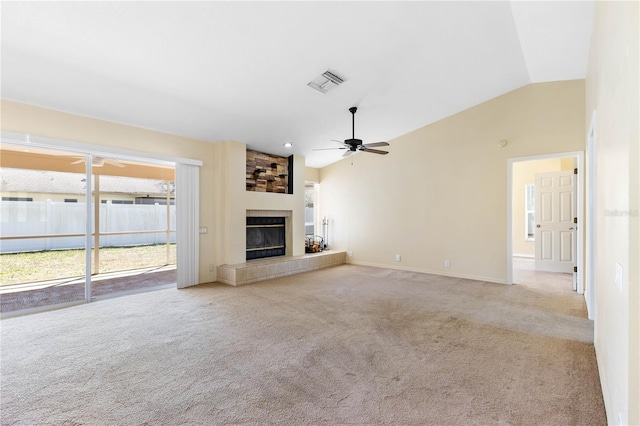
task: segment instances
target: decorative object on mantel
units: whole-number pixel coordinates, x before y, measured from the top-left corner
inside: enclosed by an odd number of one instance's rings
[[[293,194],[293,186],[291,177],[293,172],[293,156],[287,157],[282,157],[252,150],[246,150],[246,191]]]
[[[362,140],[355,138],[355,114],[358,108],[354,106],[348,109],[352,115],[352,138],[344,140],[344,142],[334,140],[342,145],[342,147],[313,149],[313,151],[328,150],[340,149],[341,150],[347,150],[342,157],[347,157],[358,151],[366,152],[383,155],[388,154],[388,151],[384,151],[371,148],[390,145],[386,142],[380,142],[364,144]]]

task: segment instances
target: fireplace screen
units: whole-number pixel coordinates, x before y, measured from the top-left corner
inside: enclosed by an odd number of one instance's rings
[[[247,217],[246,240],[246,260],[275,256],[285,255],[286,251],[285,242],[285,217]]]

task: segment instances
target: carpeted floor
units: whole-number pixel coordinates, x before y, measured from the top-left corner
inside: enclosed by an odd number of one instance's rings
[[[586,319],[583,297],[570,292],[565,293],[354,265],[345,265],[235,288],[216,283],[181,290],[171,289],[116,298],[45,313],[1,320],[1,421],[2,425],[71,424],[102,425],[341,424],[446,425],[597,425],[606,423],[592,340],[592,323]]]
[[[550,291],[560,293],[567,293],[573,291],[573,273],[562,273],[539,271],[535,270],[535,261],[533,258],[517,257],[513,256],[513,283],[517,285],[523,285],[532,289]]]

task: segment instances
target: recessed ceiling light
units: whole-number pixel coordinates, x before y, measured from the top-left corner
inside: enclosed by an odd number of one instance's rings
[[[286,143],[285,143],[282,145],[286,148],[290,148],[294,145],[292,143],[288,142]]]

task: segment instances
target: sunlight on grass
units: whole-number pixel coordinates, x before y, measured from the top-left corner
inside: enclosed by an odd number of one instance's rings
[[[0,254],[0,286],[82,276],[84,276],[85,250],[80,250],[57,250],[38,252],[29,252],[13,254]],[[157,245],[111,248],[100,248],[100,272],[111,272],[170,264],[176,264],[176,245],[171,243],[170,248],[169,262],[167,264],[167,245]]]

